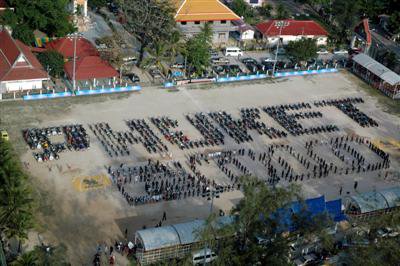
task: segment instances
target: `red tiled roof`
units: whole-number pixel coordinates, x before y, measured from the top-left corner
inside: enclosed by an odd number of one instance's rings
[[[0,81],[26,80],[35,79],[46,79],[49,77],[37,59],[30,50],[30,48],[18,40],[14,40],[7,31],[4,30],[0,32]],[[17,59],[21,59],[19,63]]]
[[[303,21],[297,20],[288,19],[286,20],[272,20],[260,23],[256,25],[256,28],[264,35],[269,37],[270,36],[286,35],[293,36],[305,35],[312,36],[327,36],[328,32],[324,28],[314,21],[310,20],[301,20]],[[282,21],[283,25],[281,35],[280,30],[281,26],[280,21]]]
[[[8,6],[5,0],[0,0],[0,9],[4,9],[8,7]]]
[[[64,58],[72,58],[74,53],[74,38],[72,37],[65,37],[53,41],[49,43],[46,45],[46,49],[53,50],[55,50],[64,56]],[[76,40],[76,55],[79,59],[80,58],[87,56],[99,56],[98,52],[92,43],[86,39],[79,36]]]
[[[99,79],[102,78],[110,78],[118,76],[118,72],[110,65],[106,62],[102,60],[99,56],[86,56],[76,61],[76,80],[89,80],[95,78]],[[73,61],[71,60],[65,64],[64,69],[68,77],[72,80],[73,76]]]

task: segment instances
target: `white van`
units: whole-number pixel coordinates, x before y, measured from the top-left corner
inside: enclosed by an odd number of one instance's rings
[[[243,56],[243,53],[240,48],[236,47],[227,47],[225,50],[225,56],[235,56],[235,57],[239,56]]]
[[[210,249],[201,249],[203,250],[199,250],[192,253],[192,259],[193,265],[197,265],[205,263],[209,263],[217,259],[217,255]]]

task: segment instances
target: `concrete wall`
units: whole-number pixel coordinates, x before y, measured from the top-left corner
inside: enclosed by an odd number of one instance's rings
[[[298,35],[300,36],[281,36],[282,41],[283,45],[287,45],[290,41],[297,41],[301,39],[302,38],[313,38],[317,39],[317,44],[318,46],[327,44],[327,37],[325,36],[304,36]],[[279,39],[278,35],[273,37],[264,37],[264,38],[268,43],[269,46],[276,46]]]
[[[0,85],[0,93],[11,92],[25,90],[42,89],[43,87],[43,80],[26,80],[22,81],[17,81],[1,82]]]
[[[229,38],[229,32],[234,30],[235,27],[231,24],[231,21],[225,21],[225,24],[220,21],[212,21],[211,23],[210,21],[213,32],[213,36],[212,41],[215,44],[227,43],[227,42]],[[183,22],[177,22],[178,26],[187,37],[191,37],[199,33],[206,22],[202,21],[200,22],[187,22],[181,23]]]

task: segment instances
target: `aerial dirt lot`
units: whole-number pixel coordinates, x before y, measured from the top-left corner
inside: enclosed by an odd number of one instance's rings
[[[199,197],[136,206],[129,206],[114,184],[106,181],[104,187],[88,191],[80,191],[74,182],[77,178],[97,176],[108,176],[107,167],[123,163],[129,165],[143,164],[150,158],[164,162],[172,160],[184,163],[188,155],[197,152],[244,148],[262,152],[270,144],[289,144],[301,153],[305,153],[304,142],[315,138],[325,142],[329,137],[356,134],[376,142],[392,155],[390,173],[397,177],[400,162],[398,142],[400,138],[400,118],[385,105],[365,91],[361,82],[346,72],[316,76],[298,77],[271,82],[244,83],[174,89],[144,88],[142,92],[131,94],[87,97],[31,102],[0,102],[0,118],[31,178],[31,182],[38,198],[38,232],[45,243],[65,243],[68,248],[68,255],[73,265],[89,264],[99,242],[110,244],[124,238],[124,230],[128,229],[128,239],[132,240],[135,231],[143,226],[153,227],[161,220],[164,209],[167,213],[167,224],[208,217],[211,203]],[[130,156],[110,158],[104,151],[95,135],[89,129],[87,125],[105,121],[116,131],[128,131],[125,120],[144,118],[158,136],[163,137],[150,121],[149,117],[166,116],[179,121],[179,127],[189,138],[196,139],[202,136],[185,118],[185,114],[225,110],[237,119],[241,107],[257,107],[302,102],[312,103],[317,100],[362,96],[365,102],[355,106],[379,123],[379,127],[362,127],[335,107],[313,107],[313,111],[320,111],[324,117],[302,121],[308,126],[334,124],[341,130],[334,133],[323,133],[315,135],[292,136],[282,139],[270,139],[251,131],[254,141],[238,145],[227,136],[225,146],[182,150],[166,141],[170,151],[169,157],[148,153],[141,144],[132,145]],[[39,128],[81,123],[86,129],[91,139],[90,149],[79,152],[68,151],[60,154],[60,159],[43,163],[36,162],[29,147],[24,142],[21,131],[26,128]],[[343,187],[344,195],[388,187],[399,183],[394,178],[385,181],[380,170],[368,173],[340,174],[320,179],[312,179],[301,182],[305,198],[323,195],[329,200],[338,198],[339,187]],[[214,210],[228,210],[241,198],[241,191],[226,192],[214,202]],[[219,182],[229,182],[215,166],[211,165],[201,169],[207,176]],[[252,174],[267,179],[264,168],[247,159],[243,162],[248,166]],[[260,119],[269,126],[282,130],[281,126],[264,112]],[[359,182],[358,192],[353,191],[354,180]],[[122,258],[117,258],[118,265],[123,265],[128,262]],[[134,189],[144,190],[143,184],[135,184]],[[38,238],[36,234],[31,234],[31,242]],[[328,152],[321,147],[320,154]],[[366,151],[365,157],[374,156]],[[334,160],[326,154],[328,160]]]

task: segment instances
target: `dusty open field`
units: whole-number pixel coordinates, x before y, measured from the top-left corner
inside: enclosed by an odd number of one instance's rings
[[[75,177],[107,175],[106,166],[123,164],[132,165],[142,164],[149,158],[167,161],[158,154],[149,155],[140,143],[131,147],[131,156],[109,158],[103,150],[98,140],[88,128],[88,124],[107,121],[115,131],[128,131],[125,121],[131,119],[146,119],[148,123],[161,138],[160,134],[147,118],[165,115],[178,120],[180,129],[191,138],[195,139],[201,136],[199,132],[189,124],[184,115],[188,113],[204,112],[224,110],[238,118],[240,107],[260,107],[304,101],[312,103],[316,100],[350,97],[363,97],[365,103],[356,105],[359,109],[379,122],[379,128],[363,128],[335,107],[312,108],[323,113],[323,117],[304,121],[307,126],[313,125],[334,124],[340,128],[339,132],[271,140],[264,136],[258,136],[256,132],[251,132],[254,142],[237,145],[228,136],[224,147],[213,148],[213,150],[246,148],[262,153],[267,145],[282,143],[293,146],[296,151],[305,154],[304,142],[312,139],[327,140],[333,136],[355,133],[373,140],[400,140],[400,117],[384,111],[386,107],[364,91],[354,77],[346,73],[338,73],[318,76],[296,77],[276,82],[260,82],[253,84],[228,84],[211,88],[189,88],[170,91],[154,88],[147,88],[138,94],[110,96],[102,96],[34,102],[9,102],[0,104],[1,121],[9,132],[22,161],[29,163],[28,171],[32,174],[32,181],[40,196],[40,225],[39,230],[46,243],[64,242],[67,246],[73,265],[89,264],[98,242],[112,243],[116,240],[123,238],[123,232],[128,228],[128,238],[132,239],[134,231],[144,225],[153,226],[161,219],[163,210],[167,211],[167,224],[207,217],[209,210],[209,202],[197,197],[134,207],[128,205],[115,185],[87,192],[78,192],[72,183]],[[67,124],[83,124],[91,137],[91,148],[83,152],[65,152],[60,155],[60,160],[46,163],[37,163],[23,140],[21,132],[23,128],[58,126]],[[359,180],[358,191],[360,192],[392,186],[399,183],[385,181],[378,177],[380,170],[369,173],[359,173],[306,180],[302,183],[305,197],[325,195],[327,199],[339,198],[338,191],[342,185],[344,192],[354,193],[353,186],[355,180]],[[240,197],[240,191],[227,192],[219,199],[215,199],[215,209],[229,210]],[[173,159],[185,162],[188,154],[204,151],[206,149],[187,150],[183,151],[168,143]],[[200,167],[204,174],[222,182],[229,182],[215,165]],[[263,178],[267,178],[263,166],[247,158],[242,161],[247,165],[252,173]],[[398,171],[400,162],[399,147],[387,145],[391,153],[392,165],[390,171]],[[284,129],[264,112],[260,120],[280,130]],[[319,154],[326,156],[326,160],[334,160],[333,156],[327,155],[327,149],[319,146]],[[375,156],[361,147],[367,158]],[[143,185],[137,184],[132,189],[143,190]],[[289,156],[282,151],[281,157]],[[127,263],[120,258],[119,264]]]

